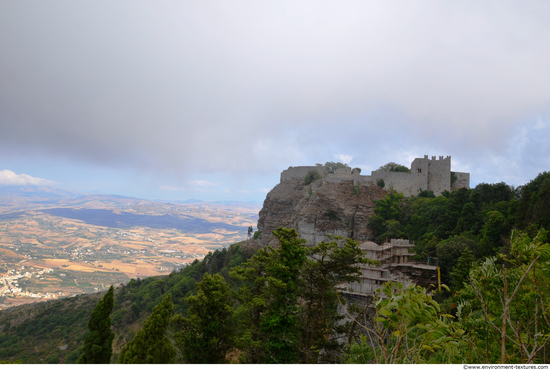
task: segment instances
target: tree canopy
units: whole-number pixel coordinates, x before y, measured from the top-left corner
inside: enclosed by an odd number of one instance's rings
[[[233,349],[234,343],[233,304],[230,287],[221,275],[217,274],[211,275],[206,273],[201,282],[196,283],[197,294],[189,296],[186,300],[190,305],[186,318],[178,314],[173,320],[182,328],[174,337],[185,361],[191,363],[202,363],[209,364],[224,363],[226,354]]]
[[[89,332],[84,341],[83,353],[79,359],[78,363],[83,364],[109,364],[112,353],[112,342],[115,336],[111,329],[111,321],[110,316],[113,309],[113,298],[114,290],[112,285],[107,293],[99,302],[92,312],[88,324],[88,328]]]
[[[394,162],[390,162],[378,168],[377,171],[388,172],[410,172],[410,170],[408,167],[398,164]]]
[[[142,329],[139,330],[133,339],[122,348],[119,359],[119,363],[124,364],[166,364],[175,363],[176,357],[176,351],[172,343],[165,333],[170,321],[172,314],[173,307],[171,294],[169,294],[154,308],[152,313],[145,322]]]
[[[347,164],[339,162],[334,162],[330,161],[328,162],[327,162],[323,165],[319,163],[317,163],[317,166],[323,166],[326,174],[334,174],[338,168],[342,168],[347,167]]]

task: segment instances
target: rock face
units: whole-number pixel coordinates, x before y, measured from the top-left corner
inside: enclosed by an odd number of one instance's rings
[[[261,248],[268,245],[275,246],[279,244],[271,232],[279,227],[295,228],[299,233],[301,238],[306,239],[308,245],[314,245],[328,239],[327,234],[337,235],[351,238],[360,241],[372,239],[372,233],[368,226],[369,219],[374,213],[374,201],[384,198],[389,192],[373,184],[366,184],[354,185],[354,181],[343,181],[335,183],[322,180],[318,180],[308,185],[304,185],[304,179],[290,179],[280,183],[268,193],[261,210],[259,214],[258,229],[261,233],[257,241]]]

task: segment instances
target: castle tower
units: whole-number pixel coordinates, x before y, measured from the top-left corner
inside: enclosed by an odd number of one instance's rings
[[[451,157],[449,156],[445,157],[441,156],[436,160],[435,155],[430,162],[429,166],[428,187],[427,189],[433,191],[436,196],[441,195],[445,191],[450,191],[451,177]]]
[[[430,160],[426,154],[423,158],[415,158],[411,164],[411,173],[416,179],[416,183],[419,189],[425,190],[429,188],[429,178]]]

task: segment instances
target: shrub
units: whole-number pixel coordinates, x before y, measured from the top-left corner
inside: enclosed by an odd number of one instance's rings
[[[382,188],[386,187],[385,186],[385,183],[383,179],[379,179],[377,182],[377,185]]]
[[[304,181],[306,186],[313,182],[322,178],[318,171],[314,170],[312,170],[307,173]]]
[[[411,171],[407,167],[400,164],[398,164],[394,162],[390,162],[378,168],[377,171],[390,172],[409,172]]]

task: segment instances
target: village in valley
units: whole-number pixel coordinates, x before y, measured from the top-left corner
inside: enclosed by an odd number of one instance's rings
[[[1,207],[4,215],[14,214],[13,218],[7,217],[0,218],[0,310],[22,304],[105,290],[111,285],[125,284],[131,279],[163,275],[182,268],[196,259],[201,261],[209,252],[226,247],[246,238],[248,225],[255,225],[257,210],[235,210],[202,204],[198,205],[172,205],[150,202],[136,206],[127,206],[121,209],[132,214],[151,215],[163,214],[168,206],[172,214],[181,217],[198,216],[203,224],[221,225],[218,221],[223,221],[228,225],[239,225],[238,230],[232,229],[192,230],[186,231],[168,227],[164,228],[143,226],[111,227],[96,225],[81,220],[51,215],[47,211],[30,207],[23,212],[13,212],[23,208],[20,201],[17,207]],[[103,205],[115,214],[120,214],[122,210]],[[94,207],[101,207],[95,199]]]

